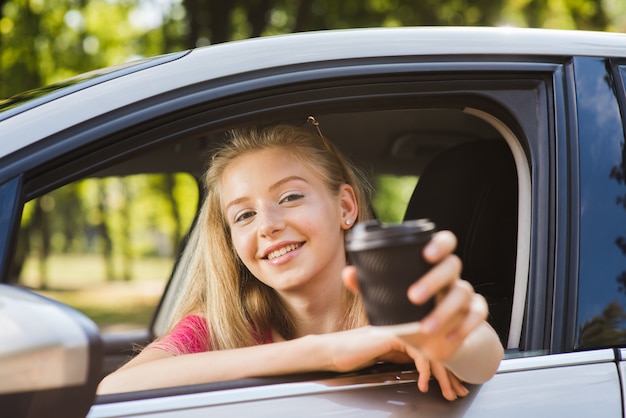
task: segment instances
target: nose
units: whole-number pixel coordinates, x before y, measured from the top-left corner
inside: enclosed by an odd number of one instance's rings
[[[285,226],[284,220],[280,210],[278,208],[270,207],[265,207],[256,214],[259,220],[259,228],[258,232],[261,237],[270,237],[283,230]]]

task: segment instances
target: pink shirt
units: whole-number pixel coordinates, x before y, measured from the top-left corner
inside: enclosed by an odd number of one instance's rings
[[[210,351],[214,349],[210,344],[208,325],[204,317],[197,315],[188,315],[183,318],[170,332],[149,345],[150,348],[157,348],[165,351],[173,355],[189,354]],[[257,344],[265,344],[273,342],[271,331],[267,331],[262,338]]]

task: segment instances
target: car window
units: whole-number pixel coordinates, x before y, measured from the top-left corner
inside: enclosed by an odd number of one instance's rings
[[[326,135],[337,143],[356,164],[368,171],[374,191],[371,203],[375,217],[384,222],[396,222],[417,217],[428,218],[434,221],[438,229],[451,229],[459,239],[459,255],[464,261],[464,275],[487,299],[490,306],[491,320],[506,347],[519,348],[528,276],[528,218],[530,214],[530,176],[527,162],[518,139],[512,133],[502,134],[506,126],[471,115],[466,111],[447,109],[398,110],[318,115]],[[194,248],[187,248],[171,281],[154,325],[154,334],[159,336],[166,332],[170,324],[175,292],[185,276],[184,260]],[[371,147],[364,147],[353,138],[370,138]],[[347,127],[355,133],[349,136],[342,133]],[[383,131],[390,123],[396,129]],[[396,135],[396,130],[412,133]],[[455,131],[450,133],[448,126],[455,126]],[[518,187],[518,169],[522,185]],[[519,228],[523,228],[523,235],[518,236]]]
[[[375,192],[372,198],[372,209],[378,219],[383,222],[399,222],[403,220],[407,205],[420,176],[412,176],[388,174],[381,174],[376,176],[374,182]]]
[[[197,181],[187,173],[171,174],[137,174],[83,179],[66,185],[26,203],[23,210],[19,241],[11,273],[13,280],[42,294],[67,304],[87,314],[105,333],[147,328],[169,278],[180,243],[193,219],[198,201]]]
[[[626,195],[625,191],[626,177],[626,149],[624,145],[624,132],[622,123],[625,119],[626,109],[618,107],[618,97],[624,98],[624,81],[626,77],[626,66],[621,67],[621,92],[610,77],[604,76],[606,69],[603,59],[578,62],[577,82],[580,154],[587,158],[580,158],[580,202],[581,210],[580,257],[576,348],[584,348],[610,346],[623,346],[626,342],[626,327],[624,323],[626,302],[626,237],[624,226],[626,222]]]

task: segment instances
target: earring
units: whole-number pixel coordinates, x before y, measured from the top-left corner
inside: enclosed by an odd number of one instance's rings
[[[351,220],[350,219],[346,219],[345,222],[346,225],[350,225],[351,224]]]

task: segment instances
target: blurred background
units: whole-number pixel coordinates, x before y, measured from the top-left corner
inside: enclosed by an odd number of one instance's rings
[[[471,26],[504,26],[594,30],[626,32],[626,1],[622,0],[0,0],[0,100],[26,90],[53,83],[83,72],[140,58],[200,46],[253,37],[312,30],[382,26],[427,26],[432,25]]]
[[[16,94],[60,82],[78,74],[151,56],[234,40],[310,30],[387,26],[505,26],[626,32],[626,0],[0,0],[0,107]],[[184,173],[86,179],[72,183],[27,203],[23,211],[20,238],[9,280],[69,304],[86,313],[104,330],[145,329],[166,285],[181,242],[193,219],[198,201],[197,180]],[[401,220],[403,203],[409,197],[418,178],[376,178],[379,194],[374,203],[377,213],[386,221]]]

